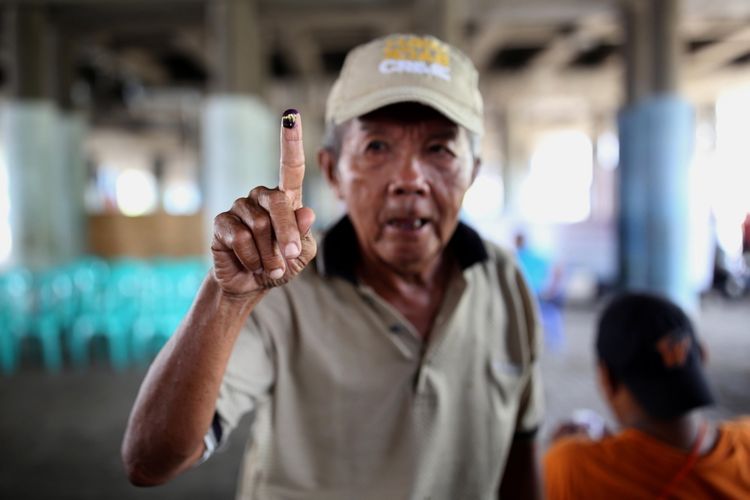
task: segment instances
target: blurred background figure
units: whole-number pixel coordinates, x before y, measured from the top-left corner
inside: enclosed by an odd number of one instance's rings
[[[533,292],[538,300],[545,336],[545,347],[557,353],[564,348],[564,337],[562,315],[561,309],[564,305],[563,286],[562,287],[563,270],[552,262],[543,253],[533,249],[528,243],[523,232],[516,232],[514,239],[515,251],[520,266]]]
[[[598,322],[596,341],[598,381],[608,405],[621,427],[617,434],[581,423],[564,423],[555,434],[553,444],[544,459],[546,497],[552,500],[583,498],[680,498],[689,499],[744,498],[750,495],[750,477],[745,472],[750,454],[750,419],[745,416],[734,421],[716,422],[704,415],[704,409],[714,404],[715,399],[703,369],[707,356],[690,320],[679,307],[658,295],[626,293],[618,296],[606,306]]]

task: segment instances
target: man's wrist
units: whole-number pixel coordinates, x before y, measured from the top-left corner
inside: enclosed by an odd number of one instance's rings
[[[214,268],[211,268],[206,279],[206,285],[211,293],[217,298],[218,304],[234,309],[239,309],[252,308],[268,293],[269,289],[259,289],[241,293],[235,293],[225,290],[219,282],[214,273]]]

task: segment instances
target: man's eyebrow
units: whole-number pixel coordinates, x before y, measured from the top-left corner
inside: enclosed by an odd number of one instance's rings
[[[429,139],[454,139],[458,138],[461,129],[457,126],[448,126],[427,134]]]
[[[445,124],[427,134],[428,138],[432,140],[437,139],[454,139],[458,137],[461,129],[459,126],[450,124]],[[388,127],[375,121],[369,121],[361,120],[359,123],[359,127],[362,132],[374,134],[384,133],[388,131]]]
[[[384,131],[385,127],[379,123],[367,121],[360,121],[360,130],[365,132],[372,133],[379,133]]]

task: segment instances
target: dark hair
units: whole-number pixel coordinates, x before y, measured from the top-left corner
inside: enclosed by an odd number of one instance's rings
[[[598,323],[596,349],[599,359],[610,372],[614,381],[624,384],[648,413],[653,417],[667,419],[678,417],[695,408],[712,404],[713,397],[702,368],[701,349],[691,320],[681,308],[666,298],[647,293],[626,292],[616,297],[605,308]]]

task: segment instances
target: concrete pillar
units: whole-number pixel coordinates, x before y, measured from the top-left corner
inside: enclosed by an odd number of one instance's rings
[[[86,252],[87,234],[85,204],[85,195],[87,176],[87,169],[83,147],[87,130],[87,119],[84,113],[74,109],[72,98],[72,90],[75,80],[75,38],[69,33],[63,33],[59,27],[52,25],[49,30],[53,63],[50,74],[51,90],[58,111],[54,169],[60,190],[60,196],[53,197],[55,220],[53,238],[56,242],[59,259],[63,261],[73,260]]]
[[[55,242],[52,236],[53,218],[53,206],[50,201],[58,188],[51,180],[56,140],[56,111],[50,96],[48,73],[50,57],[47,27],[48,23],[44,9],[38,6],[6,6],[4,33],[8,56],[10,98],[2,113],[2,132],[5,148],[5,163],[8,173],[12,246],[9,263],[29,266],[34,268],[46,266],[54,261]]]
[[[55,247],[52,235],[54,222],[52,198],[58,186],[52,180],[56,124],[56,113],[53,105],[50,101],[36,100],[32,101],[9,101],[2,111],[2,133],[5,149],[4,163],[8,170],[8,181],[10,206],[9,215],[12,242],[9,261],[11,265],[22,265],[40,269],[55,261]]]
[[[209,27],[213,39],[214,49],[214,71],[212,83],[214,90],[219,93],[246,94],[256,94],[262,91],[266,78],[264,71],[265,63],[261,37],[261,29],[257,0],[217,0],[208,3]]]
[[[54,148],[55,158],[53,169],[60,195],[53,197],[52,201],[56,207],[54,210],[53,239],[56,243],[58,261],[67,262],[78,258],[87,251],[87,218],[85,208],[85,194],[87,178],[87,169],[83,147],[88,127],[87,120],[83,113],[72,110],[62,110],[57,114],[57,142]]]
[[[228,210],[236,198],[247,195],[252,188],[259,185],[276,186],[278,182],[279,121],[282,110],[270,110],[262,96],[266,77],[265,70],[267,66],[260,34],[261,27],[256,0],[219,0],[209,3],[209,26],[213,44],[213,57],[212,92],[206,101],[203,116],[203,163],[202,178],[207,249],[210,244],[213,220],[218,213]],[[296,107],[298,103],[289,103],[289,107]]]
[[[697,298],[696,291],[691,289],[689,275],[688,172],[693,132],[693,114],[691,106],[678,95],[679,42],[678,35],[678,16],[679,0],[630,0],[623,3],[623,18],[625,30],[626,103],[619,113],[620,155],[619,183],[620,207],[619,224],[621,285],[628,289],[645,289],[666,295],[689,309],[694,309]]]
[[[2,133],[5,145],[5,164],[8,169],[12,245],[10,259],[11,263],[39,268],[68,261],[84,252],[85,232],[84,194],[85,170],[82,149],[85,127],[83,118],[72,110],[70,92],[73,77],[72,38],[60,34],[57,27],[49,21],[45,10],[41,5],[21,6],[6,7],[4,37],[9,56],[10,100],[2,111]]]

